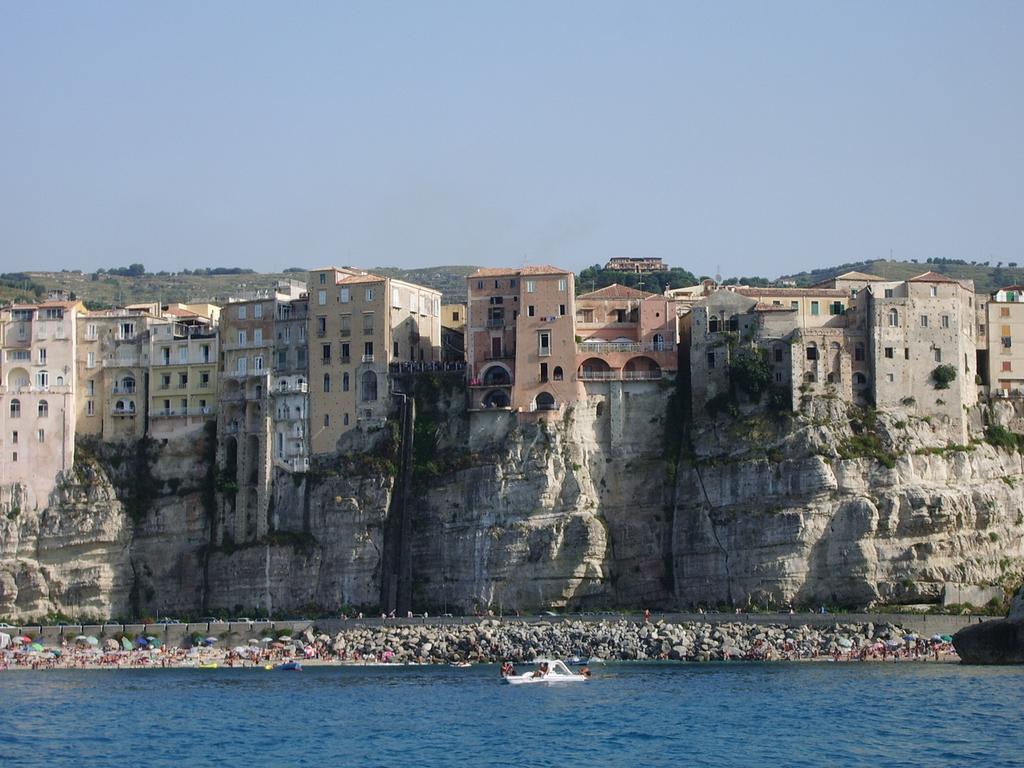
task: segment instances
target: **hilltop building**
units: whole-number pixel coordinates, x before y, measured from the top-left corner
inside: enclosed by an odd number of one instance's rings
[[[611,271],[617,271],[635,273],[647,273],[668,271],[668,267],[661,258],[627,257],[616,257],[609,260],[606,264],[605,269]]]

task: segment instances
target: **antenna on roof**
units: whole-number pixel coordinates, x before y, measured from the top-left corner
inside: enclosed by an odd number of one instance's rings
[[[716,266],[716,272],[715,277],[716,287],[721,284],[722,278],[720,264]]]

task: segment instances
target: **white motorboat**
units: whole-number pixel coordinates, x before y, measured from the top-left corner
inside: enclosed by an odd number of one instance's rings
[[[581,682],[588,680],[588,675],[575,673],[568,668],[565,663],[560,660],[537,660],[536,669],[529,672],[504,676],[503,680],[507,683],[515,685],[526,684],[553,684]]]

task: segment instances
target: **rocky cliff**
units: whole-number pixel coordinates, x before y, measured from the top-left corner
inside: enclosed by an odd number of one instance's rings
[[[389,552],[408,551],[413,604],[417,610],[532,610],[551,607],[600,608],[732,603],[737,605],[935,603],[952,589],[1014,582],[1024,561],[1024,466],[1013,433],[999,427],[1015,418],[1007,408],[974,413],[978,440],[967,445],[949,445],[941,425],[906,415],[853,411],[831,400],[810,401],[799,415],[742,413],[690,422],[670,405],[673,390],[651,382],[591,384],[586,398],[551,421],[503,421],[499,414],[465,414],[458,390],[420,412],[406,529],[393,523],[401,482],[394,463],[341,459],[321,464],[307,476],[277,475],[274,484],[269,534],[257,541],[216,545],[217,490],[210,462],[212,434],[195,440],[81,451],[82,460],[61,482],[48,508],[36,513],[19,508],[16,491],[0,499],[0,616],[24,618],[53,614],[96,617],[265,610],[293,613],[379,605],[385,572],[398,567]],[[409,537],[404,551],[395,536]]]

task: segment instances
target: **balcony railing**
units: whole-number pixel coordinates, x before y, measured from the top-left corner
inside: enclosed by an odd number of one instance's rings
[[[466,363],[462,362],[439,362],[433,361],[429,362],[425,361],[420,362],[412,361],[403,362],[397,361],[389,363],[389,371],[392,373],[411,373],[434,372],[457,372],[466,370]]]
[[[351,328],[343,328],[339,330],[339,335],[343,337],[350,337],[351,335]]]
[[[116,358],[106,359],[102,362],[104,367],[136,367],[140,365],[140,360],[138,356],[132,355],[134,356],[120,356]]]
[[[150,412],[151,418],[174,418],[197,417],[213,417],[216,413],[216,409],[212,407],[198,407],[194,408],[161,409]]]
[[[580,371],[578,374],[578,379],[584,381],[615,381],[622,380],[626,381],[659,380],[663,378],[663,371],[629,371],[609,370],[607,371]]]
[[[308,382],[294,382],[290,383],[280,384],[274,388],[274,392],[278,394],[285,394],[308,393]]]
[[[133,385],[129,386],[115,385],[112,390],[113,394],[123,394],[132,395],[137,393],[137,387]]]
[[[577,344],[577,353],[582,354],[599,354],[619,352],[635,353],[642,352],[659,352],[674,351],[676,347],[674,342],[655,343],[651,342],[636,343],[622,342],[590,342]]]
[[[486,322],[486,328],[503,328],[505,325],[505,321],[502,317],[501,319],[488,319]]]
[[[364,354],[361,359],[363,363],[370,363],[374,362],[374,354],[370,353],[371,354]]]
[[[485,354],[485,359],[488,360],[511,359],[515,358],[515,349],[506,349],[497,353],[492,351]]]
[[[136,410],[122,409],[111,409],[111,415],[117,417],[129,417],[137,415],[138,412]]]

